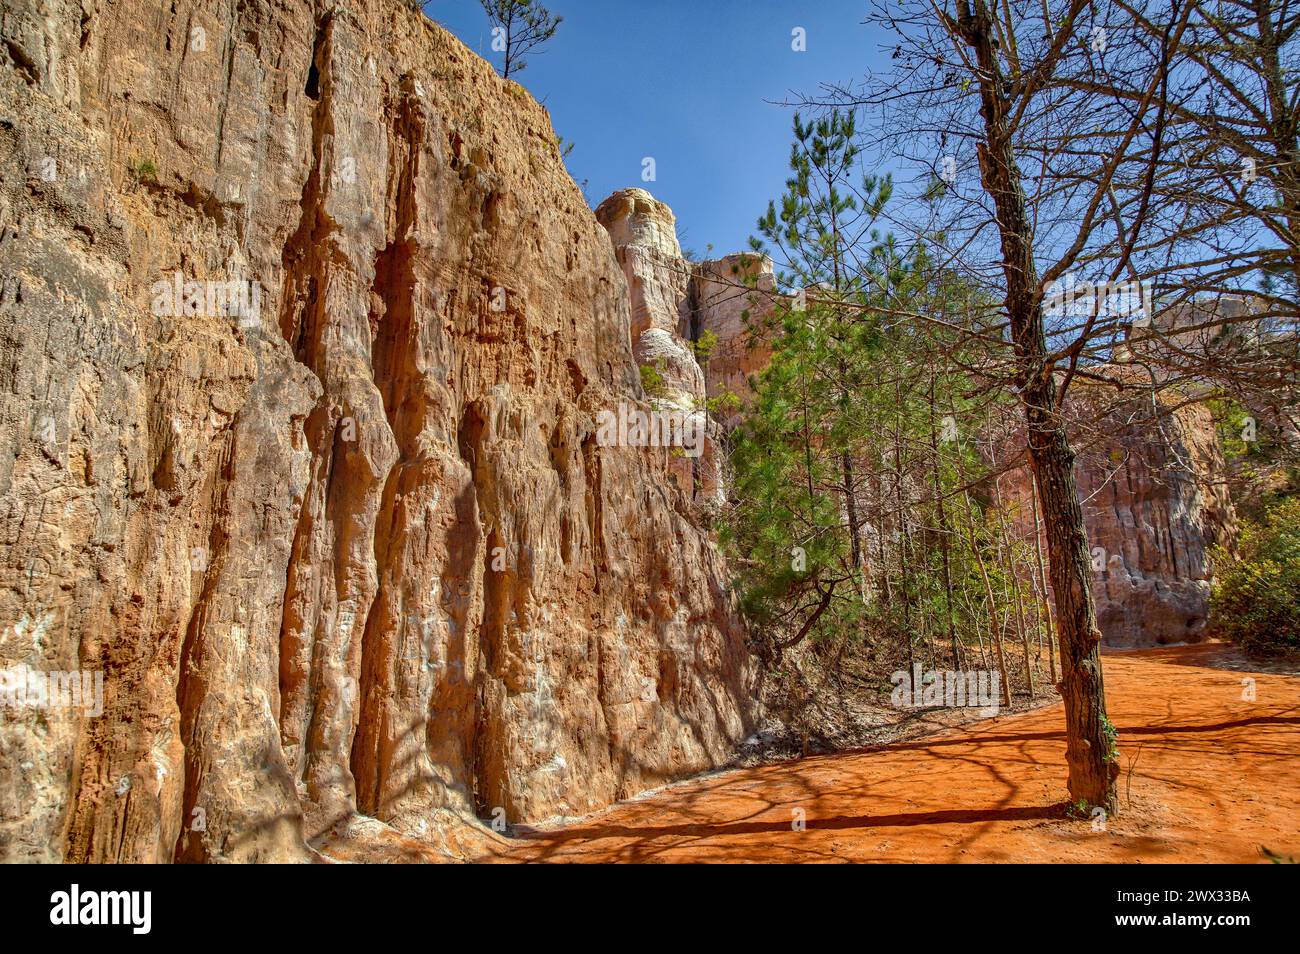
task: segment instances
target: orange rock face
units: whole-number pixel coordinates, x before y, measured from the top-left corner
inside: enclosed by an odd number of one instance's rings
[[[1162,415],[1153,422],[1149,402],[1136,399],[1107,411],[1102,401],[1114,401],[1110,388],[1075,383],[1068,412],[1093,423],[1075,436],[1076,457],[1075,471],[1093,563],[1093,593],[1105,646],[1134,647],[1198,641],[1205,636],[1213,568],[1209,557],[1214,545],[1230,545],[1235,538],[1236,515],[1226,487],[1223,456],[1210,411],[1198,404],[1176,405],[1174,393],[1163,397]],[[1021,468],[1003,480],[1021,535],[1032,541],[1033,525],[1029,472]]]
[[[748,383],[749,377],[765,369],[771,360],[771,350],[762,339],[751,334],[750,325],[772,311],[778,298],[770,259],[741,254],[701,263],[696,272],[696,296],[698,304],[698,326],[702,332],[713,332],[718,339],[705,368],[709,397],[733,393],[744,404],[753,395]],[[734,424],[739,418],[739,412],[731,414],[727,423]]]
[[[67,0],[11,0],[0,29],[11,59],[0,67],[0,418],[0,666],[103,674],[103,713],[38,706],[0,708],[0,859],[53,861],[280,861],[381,856],[414,840],[433,858],[460,856],[493,833],[471,818],[514,822],[584,812],[722,761],[747,724],[745,636],[725,586],[726,571],[662,449],[599,445],[596,415],[623,402],[646,406],[632,349],[633,306],[609,241],[563,167],[546,111],[435,25],[394,2],[363,0],[324,13],[300,0],[102,7],[89,14]]]

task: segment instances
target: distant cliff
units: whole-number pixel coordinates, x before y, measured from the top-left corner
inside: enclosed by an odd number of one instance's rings
[[[1091,382],[1075,381],[1067,407],[1068,416],[1080,423],[1073,438],[1077,453],[1075,469],[1094,568],[1093,591],[1105,646],[1136,647],[1202,640],[1206,635],[1212,574],[1211,551],[1215,545],[1231,546],[1236,536],[1236,514],[1227,486],[1223,455],[1211,413],[1202,404],[1180,403],[1176,392],[1167,392],[1153,402],[1150,396],[1117,402],[1113,388]],[[1023,538],[1033,540],[1031,478],[1027,470],[1015,471],[1007,478],[1008,497]],[[1126,372],[1119,367],[1110,370],[1119,378]]]
[[[704,452],[697,461],[676,461],[675,476],[701,508],[717,507],[726,499],[728,478],[723,434],[740,420],[744,403],[750,395],[748,377],[766,367],[771,351],[749,333],[749,323],[771,312],[778,297],[770,259],[752,255],[737,255],[701,262],[688,261],[680,250],[673,211],[642,188],[631,188],[614,193],[597,207],[596,216],[610,234],[630,289],[632,313],[631,333],[635,358],[640,366],[653,368],[662,381],[661,404],[700,409],[715,399],[708,416],[708,439]],[[712,336],[712,347],[702,354],[702,344]],[[728,396],[738,399],[728,406],[717,401]]]

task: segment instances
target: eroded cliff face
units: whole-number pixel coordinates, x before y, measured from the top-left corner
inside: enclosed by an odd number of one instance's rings
[[[1068,413],[1081,424],[1074,437],[1077,454],[1075,471],[1093,563],[1093,591],[1104,644],[1113,647],[1139,647],[1200,640],[1205,637],[1212,575],[1211,552],[1216,545],[1231,546],[1236,534],[1235,512],[1225,481],[1224,459],[1211,413],[1200,404],[1179,404],[1175,392],[1161,396],[1160,414],[1154,416],[1150,398],[1115,404],[1113,389],[1089,383],[1074,383]],[[1009,474],[1010,500],[1021,535],[1032,542],[1034,521],[1030,499],[1031,476],[1023,469]]]
[[[1094,578],[1099,624],[1107,645],[1132,647],[1201,640],[1205,637],[1213,568],[1209,557],[1215,545],[1230,545],[1235,538],[1235,513],[1224,479],[1224,462],[1211,413],[1201,405],[1173,409],[1155,425],[1116,425],[1109,440],[1083,454],[1076,469],[1095,566],[1103,566]]]
[[[612,194],[597,207],[596,216],[609,233],[631,294],[633,354],[641,368],[653,368],[660,379],[660,392],[651,399],[657,406],[694,412],[708,425],[702,454],[693,460],[676,459],[672,476],[706,514],[725,503],[729,481],[725,450],[726,432],[737,424],[751,393],[746,379],[769,362],[771,350],[750,339],[749,326],[770,312],[778,299],[771,263],[765,256],[735,255],[696,263],[685,258],[678,242],[675,217],[669,207],[645,190],[631,187]],[[697,348],[709,333],[715,337],[707,355],[697,353]]]
[[[290,861],[320,857],[461,857],[493,834],[470,817],[516,821],[583,812],[725,759],[747,722],[745,637],[725,585],[726,573],[666,450],[598,446],[594,417],[621,402],[645,402],[632,349],[634,313],[611,244],[563,167],[546,111],[439,28],[395,2],[118,3],[9,0],[0,23],[0,491],[0,667],[103,672],[103,714],[34,707],[0,709],[0,858],[53,861]]]
[[[716,343],[709,356],[705,371],[707,392],[710,398],[733,394],[738,400],[729,411],[719,415],[728,429],[739,423],[752,396],[749,379],[766,368],[771,361],[771,349],[762,335],[753,333],[784,299],[777,290],[771,259],[748,254],[736,254],[700,263],[695,272],[696,323],[699,333],[710,332],[716,336]]]

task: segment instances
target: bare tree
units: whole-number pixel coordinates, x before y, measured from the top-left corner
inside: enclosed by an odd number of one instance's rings
[[[897,38],[890,69],[854,86],[830,86],[801,104],[830,109],[863,108],[880,112],[873,143],[883,152],[930,169],[922,201],[903,205],[909,219],[883,214],[898,232],[934,237],[933,265],[963,275],[995,309],[976,303],[947,315],[895,300],[869,306],[894,322],[945,328],[958,336],[934,357],[976,375],[990,392],[1014,396],[1020,407],[1019,450],[1002,457],[999,467],[1027,459],[1035,483],[1034,520],[1045,532],[1052,617],[1059,637],[1071,799],[1117,811],[1118,736],[1106,713],[1090,555],[1073,468],[1076,453],[1123,427],[1159,427],[1183,403],[1204,401],[1225,385],[1283,399],[1295,391],[1297,119],[1296,48],[1300,19],[1291,0],[1180,0],[1148,5],[1131,0],[938,0],[902,6],[877,0],[872,21]],[[1086,400],[1066,401],[1074,383],[1088,383]],[[1261,316],[1269,320],[1264,348],[1257,345]],[[1235,307],[1250,292],[1260,307]],[[910,532],[905,520],[898,529],[904,551]]]
[[[1224,396],[1248,409],[1261,430],[1270,430],[1279,451],[1293,460],[1300,457],[1300,403],[1297,399],[1297,324],[1300,319],[1300,7],[1291,0],[1184,0],[1190,24],[1180,44],[1167,44],[1164,17],[1128,0],[1121,5],[1145,41],[1165,45],[1162,129],[1148,144],[1154,173],[1147,188],[1132,182],[1117,182],[1116,207],[1126,216],[1141,205],[1146,210],[1141,249],[1158,306],[1153,321],[1130,329],[1123,356],[1167,387],[1184,383],[1197,393]],[[1110,83],[1104,94],[1134,104],[1141,93],[1128,83]],[[1099,91],[1095,78],[1081,77],[1071,84],[1089,95]]]
[[[891,69],[858,87],[830,87],[811,103],[830,107],[863,106],[881,111],[881,149],[932,169],[925,211],[940,220],[911,223],[915,231],[944,235],[945,266],[977,279],[999,303],[1000,324],[979,323],[978,337],[989,346],[988,381],[1017,395],[1024,412],[1023,449],[1032,470],[1047,543],[1050,583],[1060,644],[1071,797],[1115,811],[1116,734],[1106,715],[1087,542],[1073,471],[1075,450],[1098,435],[1112,406],[1129,416],[1144,403],[1157,428],[1178,401],[1156,401],[1157,391],[1181,388],[1179,399],[1202,400],[1214,392],[1205,382],[1226,381],[1274,394],[1295,376],[1294,287],[1297,97],[1294,80],[1297,15],[1288,0],[1177,0],[1151,6],[1129,0],[934,0],[910,8],[879,2],[872,20],[897,37]],[[1258,308],[1229,308],[1228,294],[1239,299],[1267,273],[1280,278],[1282,293],[1265,289],[1255,297],[1276,321],[1263,351],[1224,333],[1226,326],[1258,327]],[[1067,392],[1077,379],[1097,383],[1081,406],[1066,405]],[[1076,272],[1084,275],[1085,294],[1072,294]],[[1255,176],[1269,180],[1244,196]],[[1083,406],[1089,420],[1072,420]]]
[[[507,79],[514,73],[522,71],[527,65],[524,58],[555,35],[562,18],[554,15],[537,0],[479,0],[493,25],[493,49],[503,54],[502,76]]]
[[[985,344],[989,359],[981,370],[990,387],[1015,394],[1023,416],[1023,456],[1029,461],[1046,532],[1049,572],[1060,650],[1071,800],[1117,812],[1118,754],[1115,730],[1107,717],[1089,548],[1073,467],[1075,457],[1064,412],[1066,392],[1075,377],[1109,379],[1084,360],[1103,333],[1117,336],[1121,318],[1102,307],[1052,312],[1051,288],[1072,272],[1092,268],[1105,281],[1132,275],[1137,226],[1121,229],[1112,207],[1116,181],[1140,182],[1153,161],[1139,148],[1148,143],[1159,96],[1159,43],[1132,43],[1102,64],[1107,42],[1120,30],[1107,24],[1113,5],[1082,0],[1054,4],[1012,0],[934,0],[925,7],[903,8],[881,3],[873,19],[899,38],[890,71],[858,89],[831,89],[830,103],[881,109],[881,144],[898,155],[927,163],[934,172],[924,209],[940,219],[917,229],[943,235],[947,260],[936,263],[974,278],[997,304],[999,322],[976,321],[971,335]],[[1097,75],[1103,67],[1145,94],[1134,103],[1082,92],[1064,81]]]

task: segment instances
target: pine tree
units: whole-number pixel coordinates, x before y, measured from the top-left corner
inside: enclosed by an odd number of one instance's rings
[[[536,0],[479,0],[493,25],[493,49],[503,54],[502,77],[507,78],[527,67],[524,57],[553,37],[562,21],[562,17],[552,15],[549,10]]]

